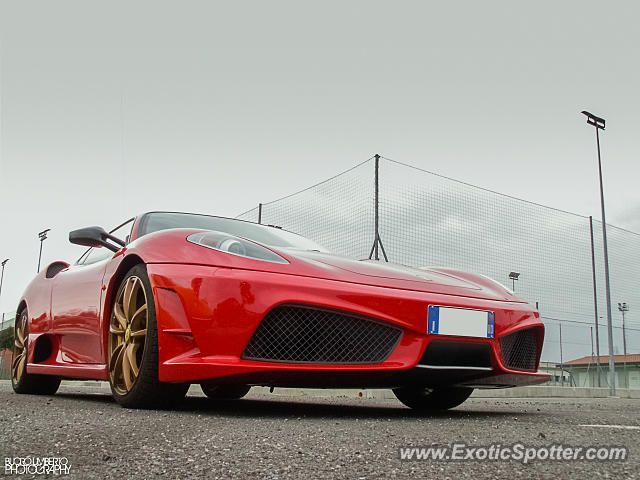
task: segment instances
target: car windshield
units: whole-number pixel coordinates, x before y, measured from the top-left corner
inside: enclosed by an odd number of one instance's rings
[[[222,232],[241,237],[267,246],[326,252],[325,248],[314,242],[301,236],[277,227],[262,225],[246,221],[229,218],[185,213],[161,212],[146,213],[142,218],[138,230],[138,237],[161,230],[176,228],[189,228],[210,230]]]

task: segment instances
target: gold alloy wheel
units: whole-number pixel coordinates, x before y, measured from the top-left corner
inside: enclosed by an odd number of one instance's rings
[[[25,367],[27,351],[27,315],[24,310],[16,322],[14,333],[14,340],[12,360],[12,377],[14,384],[17,384],[21,379],[25,371]]]
[[[135,275],[126,279],[123,287],[119,289],[111,316],[109,328],[109,371],[111,382],[115,391],[121,395],[127,394],[133,386],[139,374],[147,331],[148,307],[145,289],[141,279]]]

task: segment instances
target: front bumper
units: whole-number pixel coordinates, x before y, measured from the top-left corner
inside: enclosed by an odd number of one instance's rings
[[[531,371],[516,370],[505,367],[499,339],[521,329],[536,328],[540,335],[536,363],[537,367],[541,351],[544,327],[536,311],[526,303],[497,301],[395,289],[290,275],[195,265],[171,264],[148,264],[147,268],[154,292],[158,327],[160,380],[168,382],[191,382],[214,381],[218,383],[305,387],[358,388],[387,388],[410,384],[430,386],[445,385],[462,385],[480,388],[496,388],[541,383],[548,380],[549,376]],[[383,361],[373,364],[330,364],[267,362],[243,358],[243,353],[253,334],[265,316],[275,307],[287,304],[306,305],[348,313],[373,319],[402,329],[402,335],[390,355]],[[495,338],[474,338],[427,334],[428,305],[444,305],[495,311]],[[475,365],[425,365],[423,358],[429,344],[434,341],[464,344],[484,344],[489,352],[489,364],[480,369]]]

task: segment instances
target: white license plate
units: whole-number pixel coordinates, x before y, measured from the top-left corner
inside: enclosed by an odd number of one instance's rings
[[[495,316],[494,312],[490,311],[438,306],[430,305],[428,311],[428,333],[435,335],[448,335],[469,337],[494,338],[495,330]]]

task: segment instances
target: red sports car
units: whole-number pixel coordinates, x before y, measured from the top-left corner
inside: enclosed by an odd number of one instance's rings
[[[329,253],[312,241],[282,229],[229,218],[185,213],[150,212],[127,221],[109,233],[97,226],[70,232],[70,242],[90,247],[74,265],[54,261],[29,284],[17,310],[11,380],[16,393],[54,394],[62,378],[109,380],[115,401],[126,407],[156,407],[182,398],[191,383],[199,383],[208,398],[230,399],[243,397],[253,385],[293,387],[392,388],[399,400],[410,407],[425,410],[453,408],[467,399],[474,388],[494,388],[541,383],[549,376],[537,372],[545,330],[536,310],[498,283],[484,276],[439,268],[420,269],[367,260],[360,261]]]

